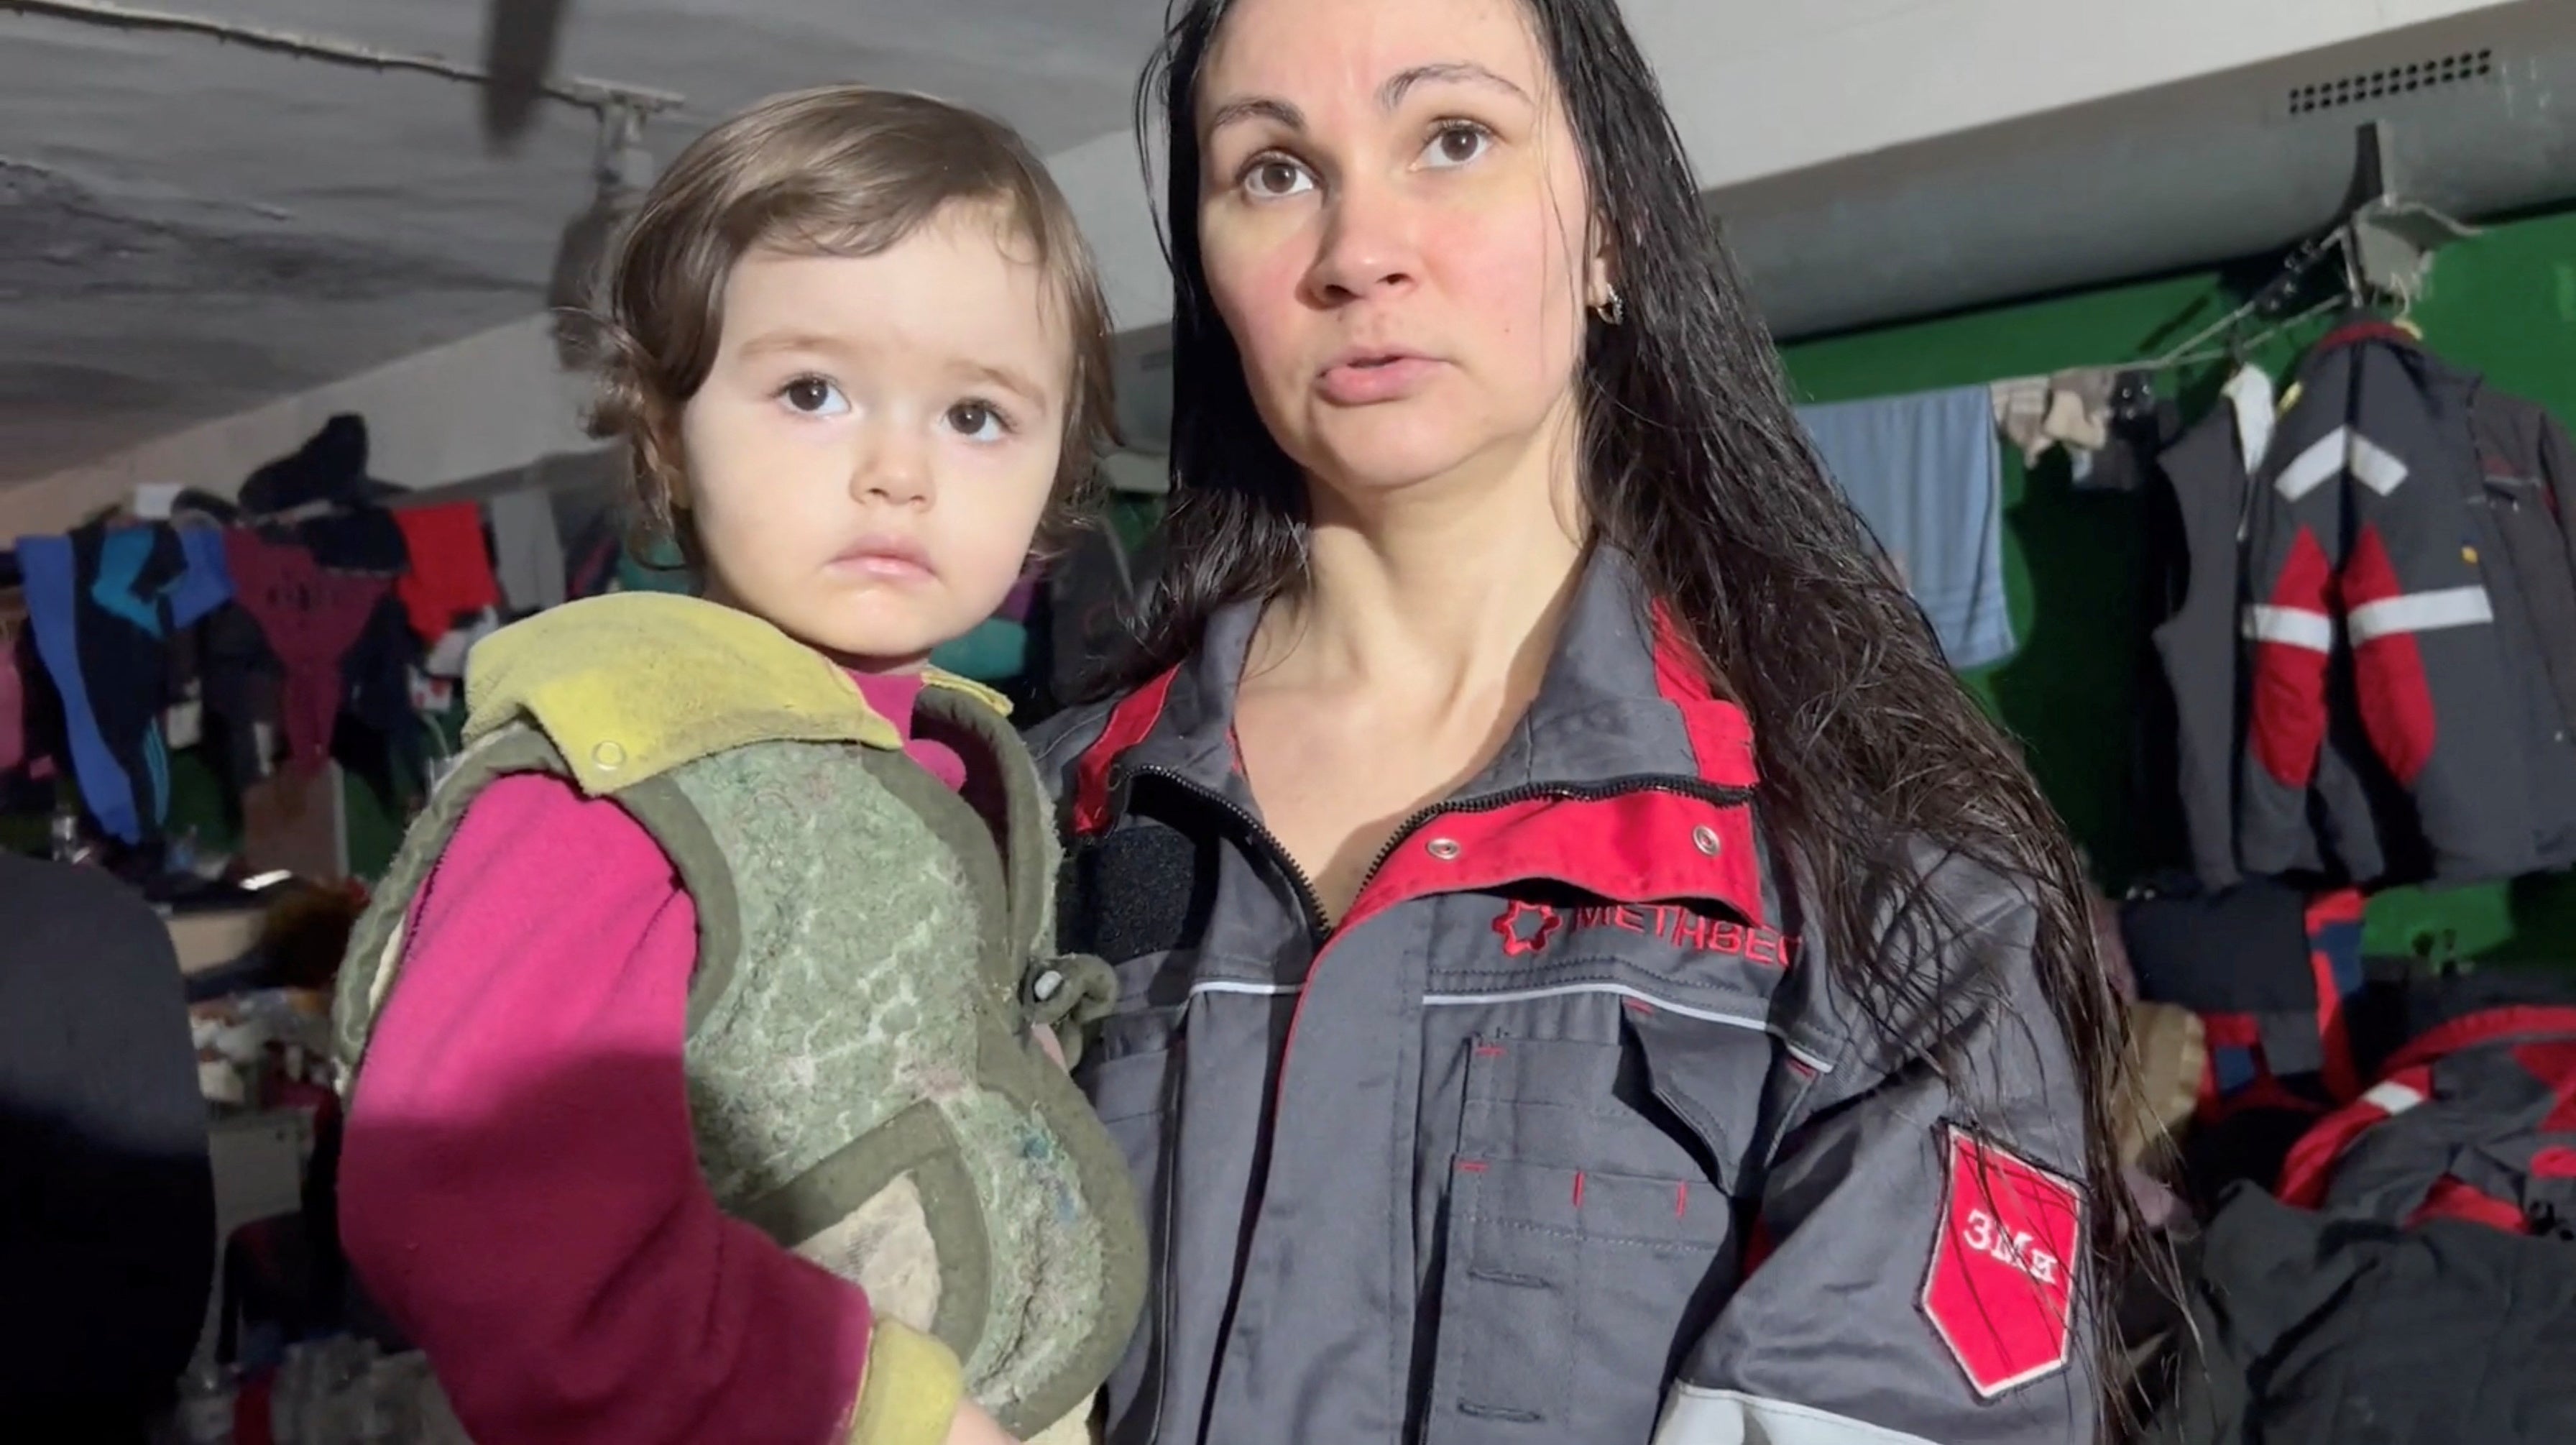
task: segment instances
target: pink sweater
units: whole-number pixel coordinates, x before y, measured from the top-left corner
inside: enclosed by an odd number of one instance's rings
[[[471,804],[412,912],[399,983],[376,1026],[347,1125],[339,1185],[343,1246],[371,1295],[430,1356],[462,1423],[481,1445],[646,1445],[706,1441],[819,1445],[840,1437],[859,1384],[872,1319],[864,1293],[720,1212],[697,1167],[683,1069],[686,998],[696,953],[695,910],[657,844],[613,801],[587,799],[559,778],[525,774],[497,781]],[[862,678],[871,702],[908,735],[917,680]],[[907,742],[912,755],[956,786],[963,771],[954,753],[932,742]]]

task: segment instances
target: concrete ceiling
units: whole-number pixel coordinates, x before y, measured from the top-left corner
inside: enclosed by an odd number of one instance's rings
[[[561,228],[588,200],[596,125],[586,112],[553,104],[509,154],[486,148],[475,88],[433,76],[354,69],[177,35],[132,33],[0,9],[0,480],[35,476],[204,418],[227,414],[503,323],[540,307]],[[838,80],[874,81],[937,93],[1003,115],[1049,152],[1127,125],[1136,71],[1160,28],[1160,0],[573,0],[556,72],[683,94],[687,110],[655,120],[645,139],[662,160],[713,119],[776,91]],[[484,4],[457,0],[172,0],[190,13],[472,63],[482,51]]]
[[[561,229],[588,202],[595,123],[582,110],[544,105],[533,133],[505,154],[485,146],[476,89],[430,76],[358,70],[173,35],[131,33],[16,13],[0,0],[0,482],[11,499],[51,487],[64,508],[126,483],[115,463],[194,436],[186,428],[366,375],[383,379],[362,406],[388,430],[476,426],[457,394],[556,390],[549,351],[516,345],[543,296]],[[2196,260],[2312,225],[2348,117],[2288,126],[2265,114],[2285,59],[2444,19],[2576,12],[2576,0],[2207,0],[1798,0],[1622,0],[1642,46],[1661,71],[1676,123],[1778,322],[1791,332],[1836,326]],[[1131,90],[1166,0],[572,0],[554,72],[681,93],[689,107],[646,132],[662,160],[710,121],[770,92],[834,80],[872,81],[938,93],[1007,117],[1044,152],[1091,234],[1121,326],[1148,329],[1168,316],[1169,292],[1129,129]],[[479,57],[488,0],[118,0],[467,62]],[[2493,123],[2502,96],[2517,146],[2535,150],[2452,203],[2544,190],[2564,173],[2563,71],[2523,47],[2496,83],[2434,105],[2453,135]],[[401,359],[476,370],[476,387],[415,387]],[[1136,405],[1155,400],[1150,334],[1128,347]],[[521,458],[480,459],[462,474],[426,461],[407,480],[429,485]],[[2223,94],[2182,83],[2232,74]]]

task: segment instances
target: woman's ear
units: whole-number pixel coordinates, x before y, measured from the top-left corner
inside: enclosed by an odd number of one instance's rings
[[[1611,306],[1617,298],[1613,248],[1610,240],[1596,221],[1589,255],[1585,264],[1584,289],[1584,303],[1587,309],[1598,310]]]

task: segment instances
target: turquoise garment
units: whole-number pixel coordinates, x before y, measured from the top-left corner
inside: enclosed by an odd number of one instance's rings
[[[1026,667],[1028,639],[1024,625],[1001,618],[991,618],[964,636],[935,648],[929,661],[935,666],[982,683],[995,684],[1018,677]]]

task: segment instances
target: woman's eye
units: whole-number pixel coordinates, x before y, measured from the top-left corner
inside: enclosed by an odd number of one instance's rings
[[[1492,143],[1492,134],[1481,126],[1460,122],[1442,126],[1426,146],[1423,155],[1425,162],[1436,168],[1461,166],[1480,158]]]
[[[837,415],[849,410],[848,401],[832,383],[819,377],[805,376],[789,381],[778,394],[790,409],[800,414],[814,416]]]
[[[976,441],[998,441],[1010,431],[1008,423],[997,409],[986,403],[978,401],[966,401],[953,406],[947,413],[948,424],[961,435]]]
[[[1244,171],[1242,184],[1254,196],[1266,199],[1277,199],[1312,189],[1313,181],[1303,166],[1278,155],[1258,158]]]

